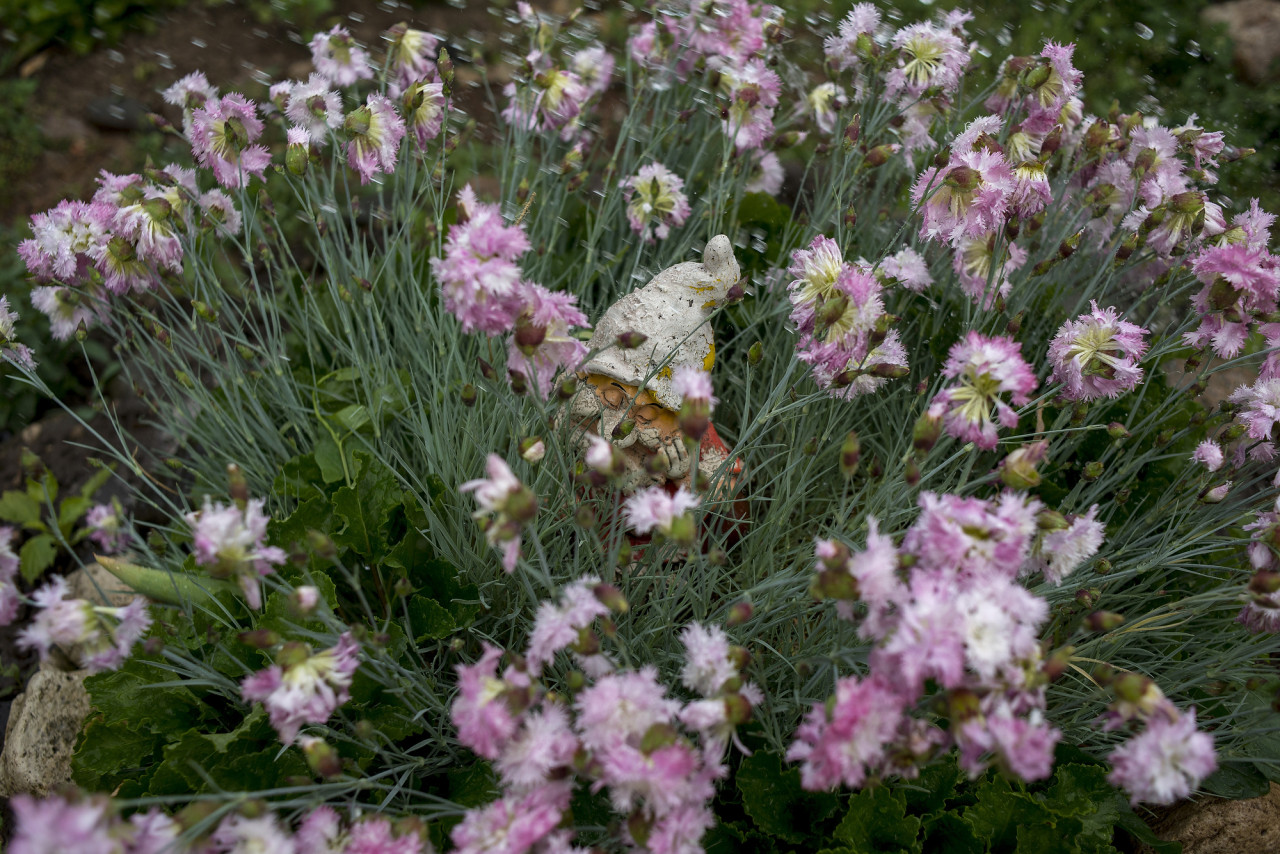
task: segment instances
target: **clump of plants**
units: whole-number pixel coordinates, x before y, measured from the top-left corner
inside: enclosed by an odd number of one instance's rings
[[[1159,844],[1133,809],[1205,792],[1238,798],[1264,792],[1276,772],[1273,655],[1280,617],[1274,432],[1280,285],[1265,210],[1216,201],[1212,177],[1238,154],[1220,134],[1192,123],[1169,128],[1135,113],[1083,114],[1071,44],[1006,59],[996,80],[973,79],[965,13],[893,27],[868,3],[838,21],[789,22],[776,7],[740,0],[638,17],[623,56],[596,43],[590,14],[554,18],[521,4],[512,20],[528,41],[491,118],[458,113],[455,63],[438,36],[396,26],[376,57],[339,27],[313,39],[314,75],[276,84],[262,104],[191,74],[167,90],[197,165],[102,177],[98,193],[37,216],[20,252],[57,337],[100,327],[178,451],[154,460],[118,430],[97,439],[168,522],[136,530],[117,517],[124,552],[102,563],[153,604],[111,610],[71,598],[55,583],[27,593],[6,560],[3,596],[37,606],[23,643],[80,657],[94,704],[73,760],[82,795],[16,800],[15,853],[92,843],[128,851],[717,850],[1112,851],[1125,833]],[[6,330],[4,357],[37,388],[36,355]],[[1249,371],[1222,401],[1203,394],[1215,373]],[[490,144],[492,181],[456,184]],[[619,299],[644,286],[654,313],[631,313]],[[821,69],[794,60],[821,45]]]

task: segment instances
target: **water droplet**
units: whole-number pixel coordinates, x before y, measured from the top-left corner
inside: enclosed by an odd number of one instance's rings
[[[1135,25],[1135,30],[1138,36],[1146,40],[1152,39],[1154,35],[1154,31],[1142,22],[1137,22]]]
[[[193,37],[191,40],[192,45],[197,48],[204,48],[207,46],[207,42],[197,37]]]

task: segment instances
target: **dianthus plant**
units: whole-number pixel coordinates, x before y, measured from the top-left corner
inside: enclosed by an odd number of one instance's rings
[[[1274,215],[1214,195],[1215,170],[1241,154],[1213,130],[1137,114],[1086,115],[1069,44],[1007,59],[994,81],[980,79],[963,12],[898,26],[868,3],[818,32],[765,3],[729,0],[636,13],[625,52],[598,42],[588,15],[562,20],[520,3],[507,21],[523,45],[489,110],[453,67],[467,34],[392,28],[380,58],[339,27],[314,36],[315,74],[273,85],[266,104],[190,75],[168,90],[177,164],[128,175],[103,174],[96,194],[38,215],[19,251],[36,286],[33,309],[0,302],[4,358],[33,385],[33,353],[13,337],[13,309],[46,311],[59,337],[98,333],[117,343],[123,373],[169,440],[163,458],[118,430],[93,436],[138,481],[152,526],[119,536],[130,550],[104,563],[154,601],[150,614],[96,609],[51,587],[29,596],[0,547],[0,611],[13,620],[26,597],[42,611],[23,642],[39,650],[86,641],[96,675],[76,776],[117,800],[16,801],[18,850],[39,850],[42,816],[75,815],[74,833],[140,851],[156,837],[218,850],[463,851],[700,850],[723,820],[778,829],[751,807],[764,767],[789,791],[898,790],[942,764],[991,789],[995,774],[1030,785],[1084,764],[1133,803],[1167,803],[1197,791],[1265,791],[1280,650],[1280,543],[1275,430],[1280,418],[1280,265],[1269,249]],[[607,306],[725,234],[744,276],[591,339]],[[690,315],[714,334],[715,348],[684,365],[651,344]],[[594,389],[621,414],[588,436],[573,402]],[[586,366],[653,352],[652,370],[627,385]],[[830,847],[834,806],[787,841]],[[688,441],[649,439],[662,419],[685,430]],[[637,473],[625,463],[647,441],[655,454]],[[141,740],[127,757],[111,746],[123,731]],[[139,720],[119,702],[125,693],[152,710]]]

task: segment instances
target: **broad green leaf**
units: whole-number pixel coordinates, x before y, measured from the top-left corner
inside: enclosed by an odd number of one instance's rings
[[[386,554],[386,525],[391,509],[400,502],[402,495],[391,472],[364,452],[357,452],[354,456],[361,469],[354,488],[342,486],[334,495],[333,503],[334,513],[346,523],[342,529],[333,533],[333,539],[340,546],[351,549],[366,560],[376,561]]]
[[[447,771],[449,799],[465,807],[474,807],[489,803],[499,794],[496,777],[490,765],[483,760],[463,767]]]
[[[972,825],[953,811],[947,811],[926,819],[923,824],[923,854],[984,854],[986,847],[978,837]]]
[[[278,736],[268,723],[265,714],[259,705],[232,732],[210,733],[193,729],[183,734],[180,739],[164,748],[164,758],[153,776],[150,790],[153,795],[196,794],[216,788],[228,791],[251,791],[273,788],[289,776],[308,773],[305,762],[296,750],[281,751]]]
[[[918,837],[921,823],[918,818],[906,814],[905,798],[902,793],[884,786],[862,789],[851,798],[848,811],[835,831],[836,838],[846,842],[859,854],[896,854],[900,852],[918,852],[920,848]]]
[[[314,459],[324,483],[329,484],[343,481],[345,476],[342,451],[334,440],[326,435],[317,442],[314,452]]]
[[[1036,854],[1080,854],[1081,849],[1079,844],[1080,824],[1076,819],[1063,819],[1055,823],[1029,824],[1018,826],[1015,834],[1017,851],[1036,852]]]
[[[156,683],[170,679],[173,675],[143,659],[135,657],[127,659],[119,670],[102,672],[87,677],[84,684],[89,694],[93,710],[107,723],[124,723],[135,729],[152,729],[175,735],[195,726],[213,711],[188,688],[179,686],[154,687]]]
[[[1081,837],[1082,849],[1088,850],[1086,842],[1094,846],[1111,844],[1114,833],[1114,826],[1122,813],[1128,809],[1122,795],[1107,782],[1106,767],[1095,765],[1067,764],[1058,766],[1055,772],[1054,784],[1044,794],[1044,802],[1047,808],[1060,816],[1069,816],[1079,819],[1082,825]]]
[[[151,729],[137,729],[133,724],[118,721],[108,722],[100,716],[88,720],[80,734],[72,760],[73,779],[78,785],[93,791],[111,791],[126,779],[141,779],[149,775],[158,756],[163,737]]]
[[[903,793],[908,812],[922,816],[940,812],[944,809],[947,801],[955,796],[957,785],[963,776],[953,757],[948,756],[945,760],[927,766],[922,769],[917,779],[899,784],[896,788]]]
[[[781,758],[777,753],[758,751],[744,759],[736,775],[736,786],[741,793],[744,810],[761,830],[793,843],[802,842],[817,830],[817,825],[832,814],[839,805],[839,798],[829,793],[812,793],[802,790],[798,768],[784,767]]]
[[[96,561],[131,589],[155,601],[178,605],[189,602],[196,606],[207,607],[221,595],[240,596],[240,588],[234,582],[143,567],[110,557],[95,555]]]
[[[1117,825],[1122,828],[1138,840],[1151,848],[1158,854],[1182,854],[1184,848],[1180,842],[1162,840],[1158,838],[1147,823],[1130,808],[1120,815]]]
[[[62,501],[59,509],[57,525],[64,537],[69,537],[73,527],[85,514],[93,504],[92,499],[77,495],[68,497]]]
[[[41,503],[24,492],[9,490],[0,495],[0,520],[27,527],[43,530],[45,526],[41,520]]]
[[[25,542],[19,551],[21,574],[24,580],[30,583],[40,576],[53,562],[57,554],[57,542],[50,534],[38,534]]]
[[[421,595],[415,595],[409,600],[408,607],[409,624],[407,628],[418,644],[430,639],[442,639],[456,631],[458,627],[451,614],[435,600]]]
[[[434,553],[425,539],[411,531],[391,552],[383,562],[388,566],[405,570],[407,578],[421,594],[435,600],[448,610],[458,628],[469,626],[480,610],[478,588],[473,585],[458,583],[456,567],[446,561],[434,559]]]
[[[273,492],[302,501],[309,499],[322,492],[320,488],[326,481],[313,453],[294,457],[284,463],[281,469],[281,473],[274,479],[272,488]],[[339,472],[335,480],[341,480],[341,466],[339,461]]]
[[[272,543],[286,548],[294,544],[305,543],[308,532],[312,530],[327,533],[333,526],[333,520],[331,499],[325,495],[317,495],[301,502],[287,518],[280,520],[273,520],[269,525],[269,536]]]
[[[993,775],[978,785],[977,802],[963,811],[963,816],[974,828],[977,835],[987,843],[992,850],[1016,850],[1016,828],[1027,825],[1053,824],[1055,817],[1040,801],[1020,791],[1014,791],[1005,777]]]
[[[370,423],[370,416],[367,408],[361,404],[352,404],[343,408],[330,417],[344,432],[355,433]]]

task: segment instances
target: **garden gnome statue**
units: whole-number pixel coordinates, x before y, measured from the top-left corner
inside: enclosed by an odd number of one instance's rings
[[[741,274],[728,237],[719,234],[706,245],[701,262],[683,262],[661,271],[643,287],[626,295],[610,306],[596,325],[589,347],[598,354],[579,368],[582,381],[569,409],[574,423],[584,430],[610,439],[626,461],[620,484],[624,493],[659,484],[673,491],[691,481],[692,459],[676,418],[682,401],[671,385],[672,373],[686,364],[710,371],[715,361],[715,344],[708,318]],[[710,425],[700,441],[697,464],[700,472],[710,478],[729,460],[729,450]],[[617,344],[620,334],[637,333],[646,337],[642,345],[628,349]],[[731,463],[729,484],[741,469],[741,461]],[[634,422],[628,433],[624,426],[627,421]]]

